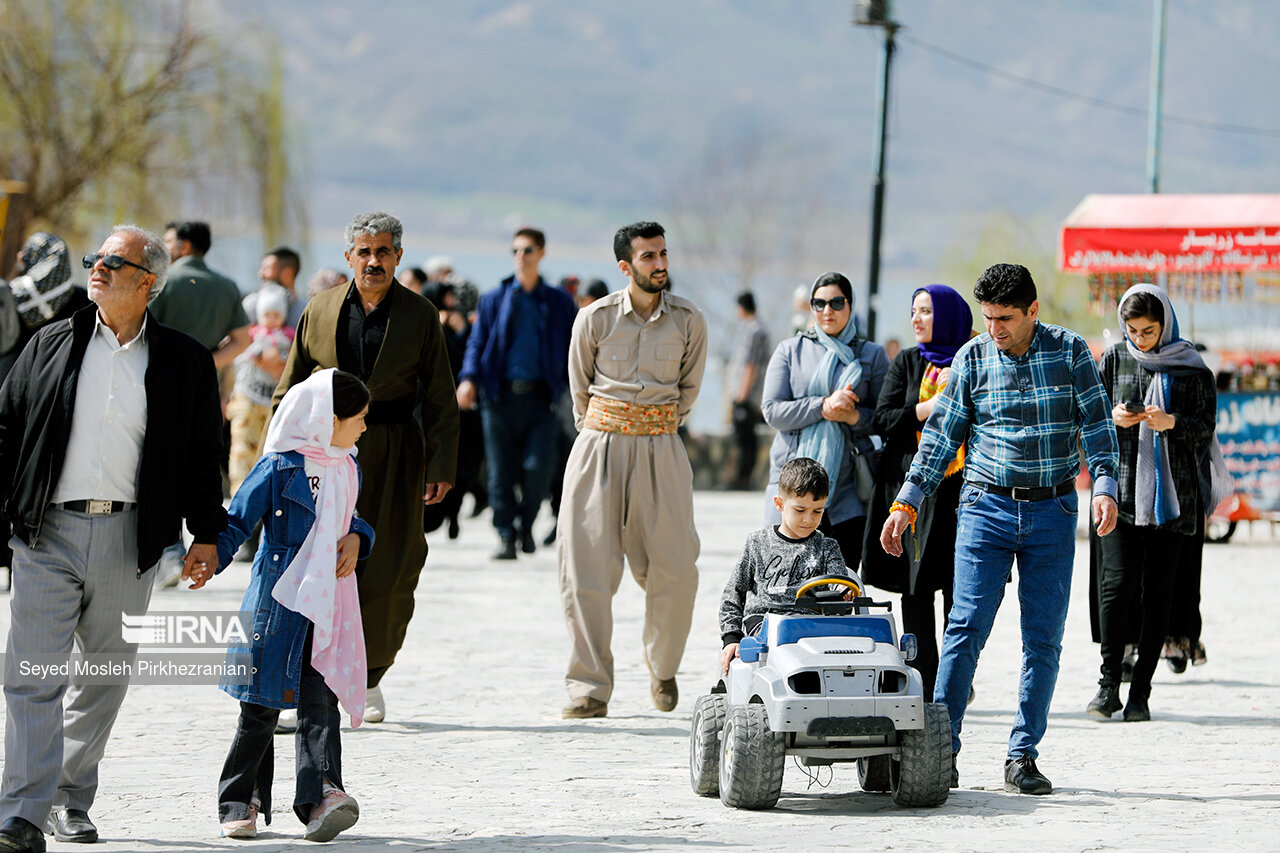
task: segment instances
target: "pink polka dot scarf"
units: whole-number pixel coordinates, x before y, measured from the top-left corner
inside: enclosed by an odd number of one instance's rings
[[[286,394],[272,420],[263,453],[295,450],[323,469],[316,505],[316,519],[301,547],[271,591],[274,599],[313,622],[312,663],[350,716],[353,727],[358,727],[363,719],[366,696],[366,655],[355,574],[339,579],[336,574],[338,540],[349,532],[358,492],[358,477],[354,448],[337,448],[331,444],[334,422],[332,385],[334,369],[317,371]]]

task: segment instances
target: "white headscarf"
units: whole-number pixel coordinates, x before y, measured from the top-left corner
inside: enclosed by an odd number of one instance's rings
[[[355,574],[336,578],[338,540],[349,531],[358,492],[358,470],[355,462],[356,448],[338,448],[331,444],[334,427],[333,392],[333,368],[316,372],[287,392],[272,420],[263,450],[264,454],[297,451],[322,469],[317,495],[315,521],[297,553],[272,589],[272,596],[285,607],[306,617],[313,623],[312,663],[351,717],[353,727],[362,723],[366,694],[366,655]]]

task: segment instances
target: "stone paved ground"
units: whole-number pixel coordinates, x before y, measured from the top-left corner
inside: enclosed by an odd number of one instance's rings
[[[1204,589],[1205,637],[1210,663],[1176,676],[1161,664],[1151,701],[1154,719],[1148,724],[1099,723],[1082,713],[1096,686],[1097,649],[1089,641],[1084,547],[1080,547],[1061,675],[1040,765],[1057,787],[1052,797],[1021,797],[1002,793],[1002,760],[1014,709],[1019,659],[1017,597],[1007,599],[979,667],[960,765],[962,786],[941,809],[903,810],[886,796],[862,793],[850,765],[812,786],[798,767],[788,766],[779,807],[766,812],[738,812],[690,793],[687,768],[688,715],[695,696],[710,684],[718,650],[715,614],[720,587],[747,531],[759,524],[759,499],[754,495],[705,492],[695,499],[703,549],[694,631],[680,676],[683,698],[675,714],[661,714],[650,706],[639,644],[642,597],[628,579],[616,600],[617,689],[607,719],[573,723],[559,719],[568,643],[561,619],[553,550],[506,565],[487,561],[494,542],[486,518],[467,521],[456,544],[435,532],[405,652],[385,682],[389,722],[344,733],[344,769],[349,789],[362,803],[362,820],[334,844],[370,851],[592,851],[813,849],[1131,851],[1280,849],[1280,673],[1276,610],[1280,602],[1280,541],[1263,528],[1207,552]],[[236,719],[236,703],[212,687],[139,686],[129,693],[101,769],[102,787],[93,815],[104,838],[97,851],[250,849],[265,852],[308,846],[292,813],[292,742],[278,737],[276,798],[287,806],[254,842],[218,838],[215,784]],[[247,579],[247,566],[237,564],[204,591],[157,591],[155,610],[236,608]],[[8,609],[0,607],[0,627],[7,631]],[[51,841],[51,850],[78,849]]]

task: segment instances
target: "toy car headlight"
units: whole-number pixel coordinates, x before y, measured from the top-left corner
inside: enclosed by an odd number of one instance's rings
[[[906,633],[901,636],[899,645],[904,661],[911,662],[917,657],[918,649],[918,644],[916,636],[910,633]]]

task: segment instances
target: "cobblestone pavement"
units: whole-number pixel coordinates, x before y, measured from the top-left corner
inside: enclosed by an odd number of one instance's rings
[[[1057,691],[1039,765],[1057,789],[1047,798],[1003,794],[1002,763],[1014,711],[1020,652],[1016,595],[1008,595],[978,669],[960,762],[961,786],[940,809],[905,810],[885,795],[862,793],[852,766],[837,766],[812,783],[798,766],[788,765],[779,806],[767,812],[738,812],[691,793],[687,771],[688,717],[695,697],[711,684],[719,646],[716,625],[717,596],[747,532],[760,524],[760,499],[754,494],[702,492],[694,501],[703,543],[694,630],[679,678],[683,697],[674,714],[651,708],[639,642],[642,596],[628,579],[615,601],[617,686],[605,720],[561,721],[568,642],[561,615],[553,548],[505,565],[487,560],[496,543],[486,516],[465,521],[458,542],[434,532],[406,648],[384,682],[388,721],[344,732],[344,776],[363,813],[359,823],[333,843],[347,849],[402,851],[592,851],[813,849],[972,850],[1276,850],[1280,815],[1280,650],[1276,613],[1280,600],[1280,540],[1262,525],[1206,552],[1203,596],[1208,664],[1176,676],[1162,664],[1156,674],[1150,723],[1096,722],[1083,713],[1096,687],[1098,651],[1089,641],[1086,548],[1079,542],[1073,598]],[[103,837],[97,851],[246,849],[272,851],[308,846],[292,813],[292,741],[277,737],[276,815],[254,842],[219,839],[215,785],[236,720],[237,703],[209,686],[134,686],[127,697],[101,769],[101,790],[92,814]],[[248,564],[236,564],[202,591],[156,590],[151,609],[236,609],[248,577]],[[8,607],[0,608],[0,629],[8,629]],[[50,840],[50,850],[79,849]]]

